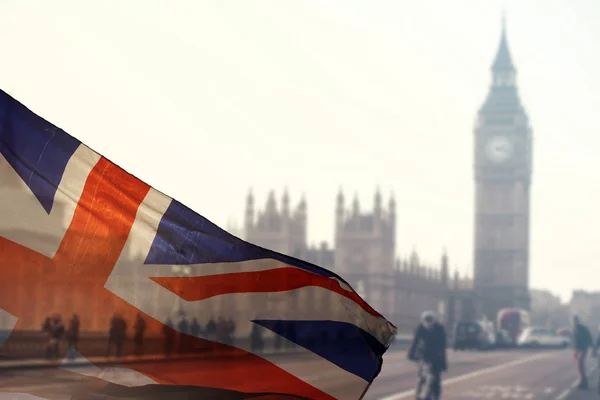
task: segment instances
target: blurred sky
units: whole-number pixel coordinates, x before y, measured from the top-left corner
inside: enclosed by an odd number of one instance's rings
[[[363,210],[371,207],[375,188],[379,185],[387,198],[394,191],[398,205],[398,253],[405,257],[414,247],[427,262],[437,262],[445,246],[455,267],[471,275],[473,239],[473,123],[490,84],[490,66],[498,44],[502,9],[506,10],[509,44],[517,66],[520,94],[531,120],[535,140],[532,196],[531,285],[552,289],[567,301],[573,288],[595,289],[599,287],[600,123],[600,2],[596,0],[417,0],[187,1],[124,0],[86,1],[1,0],[0,5],[0,87],[123,168],[225,227],[232,217],[242,224],[245,194],[251,186],[262,206],[271,187],[280,194],[286,185],[295,204],[305,192],[309,209],[309,240],[316,242],[333,239],[335,194],[341,186],[349,196],[358,193]]]

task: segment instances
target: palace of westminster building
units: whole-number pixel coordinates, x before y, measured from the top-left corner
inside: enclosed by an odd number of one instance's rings
[[[437,311],[447,319],[455,315],[446,315],[447,303],[451,303],[453,312],[459,303],[465,308],[465,300],[470,300],[471,281],[459,278],[458,271],[451,275],[446,254],[442,254],[440,265],[436,267],[422,264],[414,251],[408,259],[396,259],[395,228],[396,223],[395,202],[392,198],[384,207],[380,192],[375,193],[374,209],[367,213],[360,211],[358,201],[354,199],[350,208],[346,207],[344,195],[340,192],[337,197],[335,215],[335,245],[332,249],[324,242],[317,247],[307,245],[307,205],[304,198],[292,209],[287,191],[279,201],[271,191],[264,209],[257,211],[252,193],[247,196],[244,230],[245,240],[263,247],[299,258],[334,271],[344,279],[377,310],[401,328],[412,325],[417,322],[422,311],[428,309]],[[468,313],[470,309],[466,308],[458,313]]]

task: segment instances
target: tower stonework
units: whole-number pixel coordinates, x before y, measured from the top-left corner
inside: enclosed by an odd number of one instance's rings
[[[520,101],[516,83],[516,70],[510,54],[505,30],[503,26],[500,44],[492,68],[492,83],[485,101],[478,114],[474,134],[475,225],[474,252],[474,289],[480,296],[483,313],[489,318],[495,318],[497,311],[504,307],[518,307],[529,309],[529,247],[530,215],[530,190],[532,171],[532,135],[527,114]]]

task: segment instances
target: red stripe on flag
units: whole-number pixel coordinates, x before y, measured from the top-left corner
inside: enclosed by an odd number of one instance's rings
[[[263,293],[274,292],[282,292],[310,286],[325,288],[350,299],[358,304],[371,315],[379,317],[382,316],[354,292],[343,289],[336,280],[294,267],[283,267],[269,270],[221,274],[192,277],[155,277],[151,279],[187,301],[198,301],[215,296],[232,293],[248,293],[259,292]]]

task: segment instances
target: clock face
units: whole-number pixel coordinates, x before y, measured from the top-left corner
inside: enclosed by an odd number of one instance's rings
[[[492,161],[497,163],[501,163],[507,160],[512,156],[513,150],[513,142],[509,139],[503,136],[495,136],[487,141],[485,149],[487,157]]]

